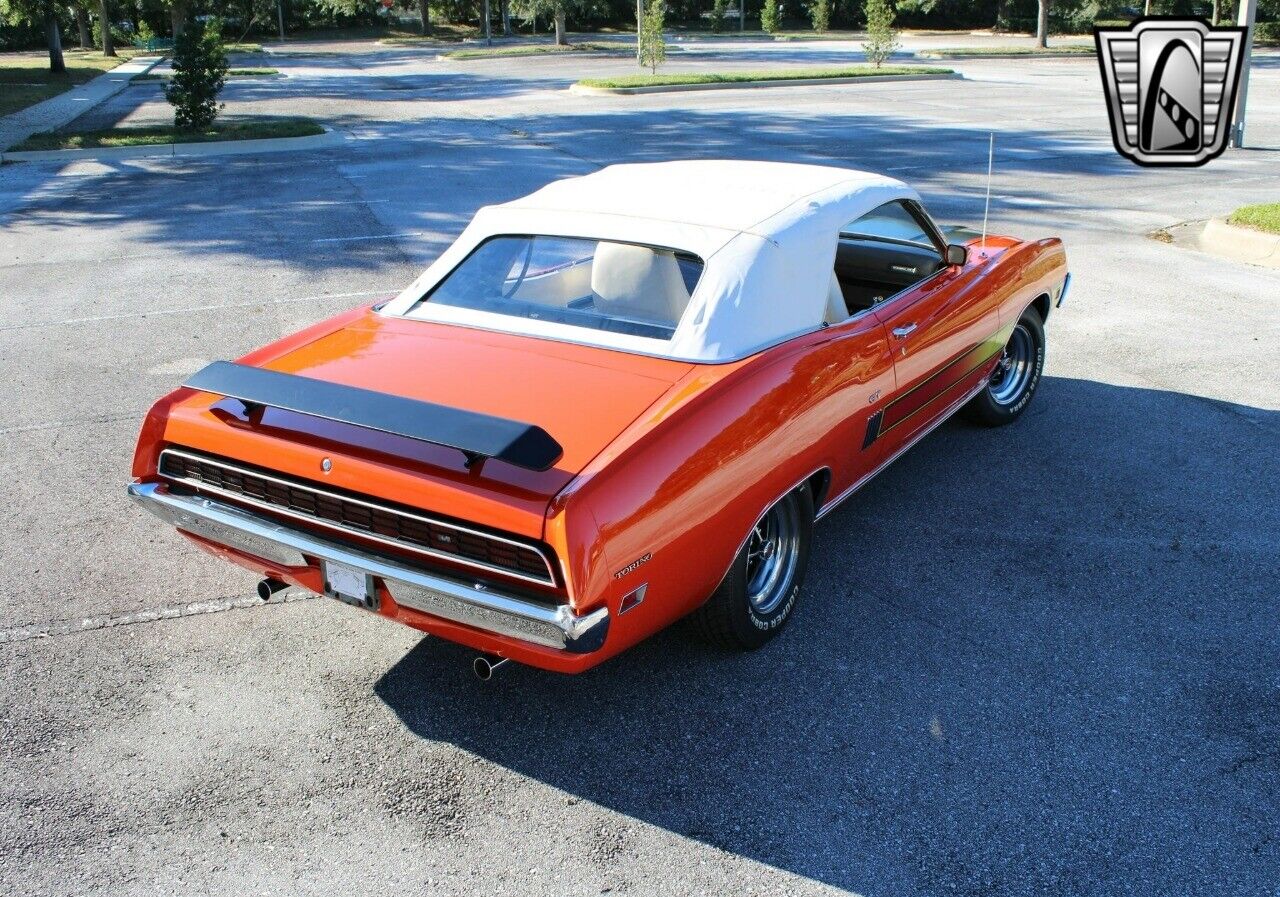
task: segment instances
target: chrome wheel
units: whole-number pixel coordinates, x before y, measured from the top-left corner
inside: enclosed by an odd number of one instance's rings
[[[796,503],[788,498],[776,503],[757,524],[748,538],[746,566],[747,597],[756,614],[767,615],[777,608],[786,597],[793,582],[800,555],[800,540],[801,522]]]
[[[990,378],[988,387],[992,400],[1002,406],[1014,404],[1021,396],[1033,373],[1035,366],[1035,341],[1030,331],[1022,322],[1015,327]]]

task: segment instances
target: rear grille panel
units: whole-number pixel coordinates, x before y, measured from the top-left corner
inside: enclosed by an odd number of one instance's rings
[[[507,537],[481,531],[329,489],[322,489],[284,475],[216,457],[173,448],[162,451],[158,472],[167,479],[198,490],[202,489],[327,527],[388,543],[415,554],[422,554],[548,586],[556,586],[552,565],[543,550]]]

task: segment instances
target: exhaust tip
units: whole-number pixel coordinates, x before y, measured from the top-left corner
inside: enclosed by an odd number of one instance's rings
[[[282,581],[272,578],[267,578],[260,581],[257,586],[257,594],[260,599],[265,602],[269,600],[274,595],[287,588],[288,584]]]
[[[495,655],[478,655],[473,662],[473,671],[479,680],[487,682],[493,677],[495,671],[500,667],[508,662],[508,658],[502,658]]]

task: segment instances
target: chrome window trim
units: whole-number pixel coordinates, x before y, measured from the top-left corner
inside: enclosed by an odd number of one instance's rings
[[[328,491],[300,480],[289,480],[181,449],[167,448],[160,453],[158,472],[165,480],[205,491],[267,511],[310,523],[338,532],[374,541],[403,550],[546,586],[557,586],[551,564],[544,551],[537,546],[433,518],[400,510],[381,504]],[[300,489],[338,501],[346,501],[378,511],[494,541],[535,552],[542,560],[547,572],[546,579],[450,553],[408,543],[277,505],[193,479],[165,474],[162,469],[165,456],[170,454],[252,477],[256,477],[288,487]]]

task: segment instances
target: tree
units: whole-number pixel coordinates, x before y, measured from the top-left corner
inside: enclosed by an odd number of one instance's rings
[[[711,30],[715,33],[719,33],[723,31],[725,14],[727,7],[727,0],[714,0],[712,11]]]
[[[825,32],[829,29],[831,8],[829,0],[813,0],[809,10],[813,29],[818,32]]]
[[[165,89],[166,98],[175,108],[175,126],[185,130],[207,128],[216,118],[220,105],[216,98],[224,84],[228,66],[221,40],[221,23],[215,19],[203,25],[195,24],[186,26],[175,41],[172,67],[174,75]]]
[[[81,49],[92,49],[93,43],[88,14],[83,2],[76,2],[73,8],[74,15],[78,31],[78,36],[79,44]]]
[[[425,36],[429,34],[431,29],[430,21],[429,0],[418,0],[418,5],[421,24],[421,33]]]
[[[761,13],[761,26],[764,31],[772,34],[780,31],[780,20],[778,4],[777,0],[764,0]],[[746,0],[739,0],[740,4]]]
[[[59,6],[52,0],[0,0],[0,17],[14,24],[42,25],[45,32],[50,62],[50,70],[54,73],[65,73],[66,68],[61,45],[61,38],[58,18]]]
[[[550,15],[554,22],[555,30],[555,43],[559,46],[564,46],[568,44],[566,36],[566,25],[567,11],[570,6],[577,6],[581,0],[510,0],[512,7],[516,14],[524,18],[533,18],[539,15]]]
[[[655,75],[657,68],[665,59],[665,42],[664,38],[665,18],[665,0],[651,0],[645,12],[638,35],[639,51],[639,62],[642,67],[649,67]]]
[[[113,36],[111,32],[111,21],[108,0],[99,0],[99,15],[101,35],[102,51],[104,56],[113,57],[117,55],[114,46]]]
[[[896,15],[896,11],[891,0],[865,0],[864,9],[867,23],[866,27],[867,35],[863,43],[864,52],[868,60],[879,68],[899,46],[896,30],[892,26]]]
[[[1050,0],[1038,0],[1038,10],[1036,43],[1036,47],[1042,49],[1047,48],[1048,29]]]

